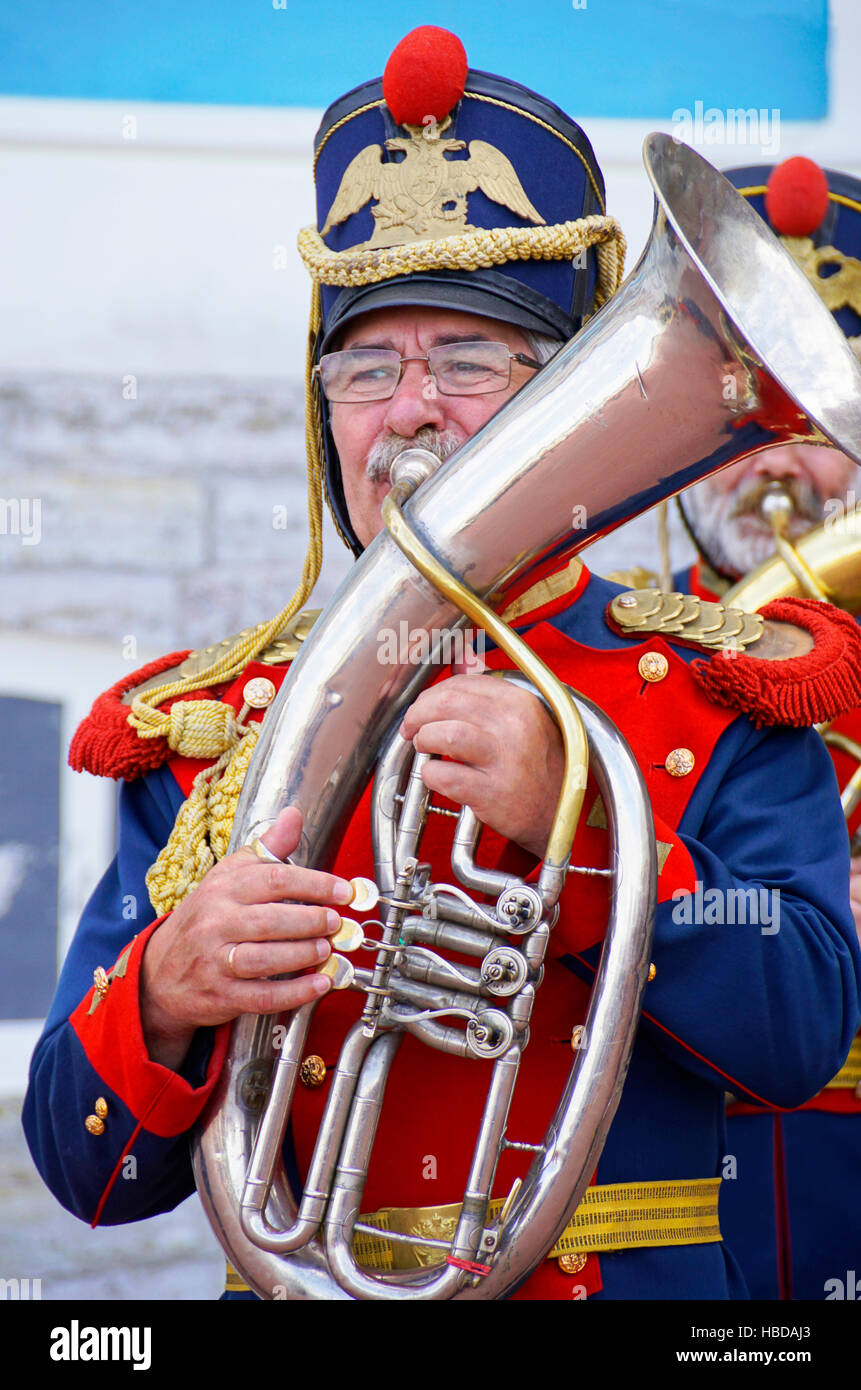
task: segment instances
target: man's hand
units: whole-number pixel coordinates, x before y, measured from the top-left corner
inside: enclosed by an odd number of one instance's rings
[[[859,943],[861,943],[861,855],[855,855],[850,862],[850,904],[854,919],[857,933],[859,937]]]
[[[564,751],[560,732],[539,698],[506,680],[477,674],[482,667],[473,659],[470,674],[458,674],[423,692],[408,710],[401,726],[403,736],[412,740],[417,751],[442,755],[449,761],[434,760],[426,763],[422,777],[427,787],[473,810],[482,822],[541,858],[545,851],[564,773]]]
[[[149,939],[142,962],[140,1000],[144,1036],[152,1059],[174,1069],[182,1063],[197,1027],[221,1024],[245,1013],[270,1014],[296,1008],[325,993],[331,987],[328,977],[314,973],[280,981],[269,977],[315,967],[331,954],[328,939],[340,927],[339,911],[351,899],[351,884],[330,874],[288,865],[262,862],[251,849],[241,849],[215,865],[189,897],[179,905]],[[286,808],[261,840],[281,860],[294,850],[300,841],[302,820],[298,809]]]

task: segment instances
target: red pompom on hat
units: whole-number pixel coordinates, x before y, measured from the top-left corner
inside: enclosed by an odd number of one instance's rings
[[[769,179],[765,199],[766,211],[771,225],[778,233],[789,236],[809,236],[818,228],[825,216],[828,205],[828,187],[825,173],[817,163],[803,156],[795,156],[776,166]]]
[[[463,96],[468,68],[466,53],[462,42],[450,31],[434,26],[421,26],[408,33],[395,47],[386,65],[382,81],[385,101],[398,125],[422,126],[428,116],[440,123]]]

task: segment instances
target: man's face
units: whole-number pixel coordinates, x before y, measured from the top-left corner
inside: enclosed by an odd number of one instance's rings
[[[773,530],[758,508],[768,486],[779,481],[795,502],[795,512],[788,529],[790,539],[798,539],[823,521],[828,499],[838,499],[842,505],[849,490],[861,492],[858,467],[845,455],[836,449],[804,444],[776,446],[728,467],[683,494],[683,507],[699,541],[722,572],[739,579],[774,554]]]
[[[341,464],[344,493],[353,527],[363,546],[367,546],[382,528],[380,506],[391,485],[388,469],[398,453],[417,445],[427,447],[445,459],[481,428],[535,372],[513,361],[508,389],[485,395],[451,396],[436,391],[425,361],[405,362],[399,384],[390,399],[359,403],[332,403],[329,407],[332,432]],[[472,314],[431,308],[402,307],[369,312],[349,324],[337,346],[339,350],[358,347],[395,348],[403,358],[420,356],[432,347],[453,342],[483,340],[503,342],[513,351],[532,356],[527,340],[519,330],[499,321]]]

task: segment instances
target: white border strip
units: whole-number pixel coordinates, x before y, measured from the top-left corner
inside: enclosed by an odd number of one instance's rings
[[[159,150],[226,153],[244,153],[310,156],[321,112],[300,108],[266,108],[129,101],[76,100],[27,97],[0,97],[0,144],[31,147],[121,149],[139,153]]]

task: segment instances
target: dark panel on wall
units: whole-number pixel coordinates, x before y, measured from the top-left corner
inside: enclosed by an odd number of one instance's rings
[[[55,988],[58,917],[60,705],[42,700],[0,696],[0,915],[0,1019],[41,1017],[46,1014]]]

